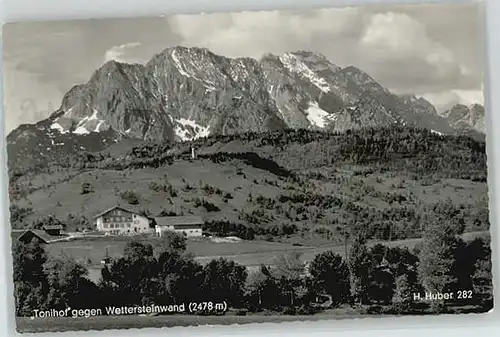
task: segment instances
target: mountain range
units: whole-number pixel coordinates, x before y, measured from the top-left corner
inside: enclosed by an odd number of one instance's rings
[[[218,55],[205,48],[179,46],[165,49],[145,64],[126,64],[113,61],[108,62],[94,72],[87,83],[74,86],[64,96],[60,107],[46,119],[34,124],[23,124],[7,136],[9,165],[25,165],[28,160],[33,164],[45,164],[59,155],[81,151],[101,151],[110,145],[125,139],[138,139],[148,141],[187,141],[211,135],[237,133],[251,131],[256,132],[277,131],[289,128],[302,128],[337,132],[364,127],[403,125],[429,129],[438,134],[464,134],[484,140],[484,107],[477,104],[470,106],[458,105],[440,114],[431,103],[421,97],[394,94],[366,73],[354,66],[340,67],[332,63],[324,55],[307,51],[288,52],[280,55],[266,54],[259,60],[248,58],[229,58]]]

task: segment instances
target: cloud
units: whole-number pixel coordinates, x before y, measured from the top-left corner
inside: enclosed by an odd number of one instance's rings
[[[36,76],[25,72],[15,71],[4,71],[3,77],[4,81],[3,91],[4,93],[4,106],[5,130],[9,132],[20,124],[29,123],[40,120],[47,117],[57,109],[60,104],[60,92],[55,85],[51,83],[41,86],[37,80]],[[13,68],[15,64],[9,61],[4,63],[4,68]]]
[[[123,57],[125,54],[127,49],[129,49],[137,47],[141,45],[141,43],[137,42],[130,42],[132,43],[128,43],[117,46],[114,46],[106,51],[105,54],[104,58],[104,62],[107,62],[113,60],[119,62],[128,62],[128,59]]]
[[[181,38],[181,44],[188,46],[202,46],[208,48],[217,53],[230,57],[236,57],[245,56],[258,58],[267,53],[278,53],[300,49],[318,49],[317,41],[328,36],[331,39],[348,36],[359,28],[359,18],[361,14],[359,8],[350,7],[348,8],[326,9],[304,12],[278,11],[229,13],[194,15],[178,15],[167,19],[173,29]]]
[[[470,105],[477,103],[484,104],[484,96],[482,90],[450,90],[441,92],[424,94],[422,96],[434,105],[438,111],[444,111],[449,109],[457,104]]]
[[[375,14],[371,19],[360,42],[373,55],[380,58],[389,59],[417,59],[426,63],[438,76],[443,77],[460,75],[464,75],[468,73],[467,67],[460,65],[452,51],[430,37],[427,33],[425,25],[406,14],[390,12],[381,14]]]
[[[163,18],[150,18],[116,19],[9,23],[2,27],[5,94],[5,108],[6,130],[9,131],[22,123],[34,122],[46,117],[52,112],[51,107],[59,108],[63,96],[72,86],[87,82],[94,71],[103,64],[106,57],[124,58],[138,62],[145,61],[168,45],[179,41],[171,31]],[[141,42],[141,48],[122,48],[125,53],[120,55],[121,49],[112,47],[126,46],[131,41]],[[23,104],[29,101],[35,104]]]

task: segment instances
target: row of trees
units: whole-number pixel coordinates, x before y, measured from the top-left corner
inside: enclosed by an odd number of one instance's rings
[[[380,305],[391,312],[408,313],[420,311],[422,305],[414,301],[413,294],[426,291],[438,293],[472,290],[475,297],[462,300],[462,304],[478,306],[478,311],[488,310],[491,303],[491,253],[488,242],[482,239],[466,242],[456,236],[449,223],[444,218],[442,223],[428,226],[424,239],[420,247],[413,252],[405,248],[391,248],[380,244],[369,247],[360,236],[352,243],[346,258],[331,251],[320,253],[307,265],[300,259],[300,254],[292,253],[279,256],[272,266],[262,266],[256,271],[251,271],[235,262],[220,258],[203,265],[197,262],[192,255],[186,253],[186,242],[184,238],[174,233],[152,243],[134,240],[128,243],[121,258],[115,260],[102,270],[102,277],[97,285],[86,279],[87,270],[67,256],[48,257],[43,247],[36,241],[26,244],[17,242],[14,247],[14,273],[16,300],[16,313],[20,316],[32,315],[34,309],[94,308],[116,305],[178,304],[193,301],[225,302],[232,308],[260,311],[266,310],[288,314],[303,314],[314,313],[321,308],[342,305]],[[433,313],[446,310],[445,302],[433,301],[430,306]]]
[[[362,166],[375,172],[404,172],[404,174],[413,176],[416,181],[432,175],[437,178],[455,178],[468,179],[476,181],[485,181],[487,174],[485,145],[484,141],[478,141],[462,136],[438,136],[427,130],[403,127],[391,127],[389,128],[365,128],[336,135],[306,137],[307,141],[285,143],[281,150],[271,154],[271,158],[280,165],[290,170],[306,170],[328,166],[339,167],[353,164]]]

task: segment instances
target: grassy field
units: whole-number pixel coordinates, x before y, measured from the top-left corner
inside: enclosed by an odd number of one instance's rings
[[[227,258],[246,265],[257,265],[260,263],[272,263],[272,259],[278,254],[297,249],[303,250],[312,249],[312,247],[296,247],[290,244],[273,242],[259,241],[242,241],[235,243],[223,242],[215,243],[206,238],[190,239],[187,242],[187,251],[194,254],[201,263],[207,262],[219,256]],[[96,281],[100,278],[100,260],[105,257],[106,252],[113,258],[120,258],[123,254],[124,248],[127,242],[131,238],[103,238],[93,239],[78,239],[70,241],[57,242],[46,245],[46,249],[50,255],[55,256],[63,254],[70,256],[88,267],[91,280]]]
[[[247,254],[270,253],[288,251],[294,249],[308,249],[308,247],[295,247],[290,244],[274,242],[258,241],[242,241],[235,243],[224,242],[216,243],[204,238],[187,240],[187,251],[199,256],[227,256]],[[46,248],[51,255],[66,254],[84,262],[89,259],[93,262],[90,264],[99,264],[101,259],[105,256],[107,250],[110,257],[115,258],[120,258],[123,254],[123,250],[126,244],[132,238],[124,238],[119,240],[104,238],[102,239],[80,239],[69,241],[57,242],[47,245]]]
[[[301,253],[302,260],[306,262],[310,261],[318,254],[329,250],[341,255],[345,255],[345,246],[336,244],[330,244],[315,246],[296,246],[286,243],[259,241],[242,241],[235,243],[224,242],[216,243],[207,238],[188,239],[187,251],[194,254],[197,261],[203,264],[220,257],[232,260],[251,269],[258,267],[260,264],[273,265],[275,260],[278,255],[295,251]],[[89,278],[96,283],[100,277],[100,262],[107,252],[112,258],[120,258],[122,254],[128,238],[103,238],[101,239],[80,239],[72,241],[51,243],[45,247],[50,255],[66,254],[86,265],[89,270]],[[388,246],[399,246],[411,249],[422,240],[419,239],[409,239],[382,243]],[[465,233],[464,239],[469,240],[479,236],[484,237],[489,236],[489,232]]]
[[[264,186],[255,184],[253,179],[276,181],[276,177],[265,171],[249,167],[245,169],[246,179],[237,175],[238,165],[223,165],[204,160],[193,162],[185,161],[179,161],[170,166],[157,169],[149,168],[130,171],[98,170],[84,171],[77,173],[69,171],[55,176],[43,174],[29,179],[31,186],[39,189],[30,194],[26,199],[18,203],[22,207],[32,207],[35,211],[27,220],[33,220],[43,215],[51,214],[60,219],[65,219],[69,213],[82,215],[89,219],[103,210],[119,204],[126,205],[120,196],[120,192],[127,190],[133,190],[139,197],[139,204],[125,206],[131,209],[138,211],[147,209],[151,214],[157,214],[164,209],[178,212],[201,214],[193,205],[192,198],[205,196],[199,185],[209,183],[234,196],[230,203],[223,203],[220,197],[216,196],[206,197],[206,199],[218,205],[221,210],[216,214],[202,214],[209,219],[212,215],[216,217],[222,214],[229,219],[237,217],[237,210],[242,209],[249,193],[257,194],[261,193],[271,197],[278,195],[281,189],[270,185]],[[178,197],[170,198],[165,192],[156,192],[150,189],[150,183],[163,183],[167,180],[178,193]],[[81,187],[84,182],[90,183],[95,188],[95,193],[81,194]],[[190,186],[192,190],[185,190],[186,185]],[[95,203],[96,198],[100,201]]]

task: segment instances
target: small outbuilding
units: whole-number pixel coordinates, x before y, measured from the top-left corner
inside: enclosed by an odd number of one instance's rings
[[[204,222],[202,218],[198,216],[168,216],[166,217],[158,217],[154,219],[155,223],[155,227],[156,235],[160,238],[165,231],[172,231],[183,234],[188,237],[202,237],[202,229]]]

